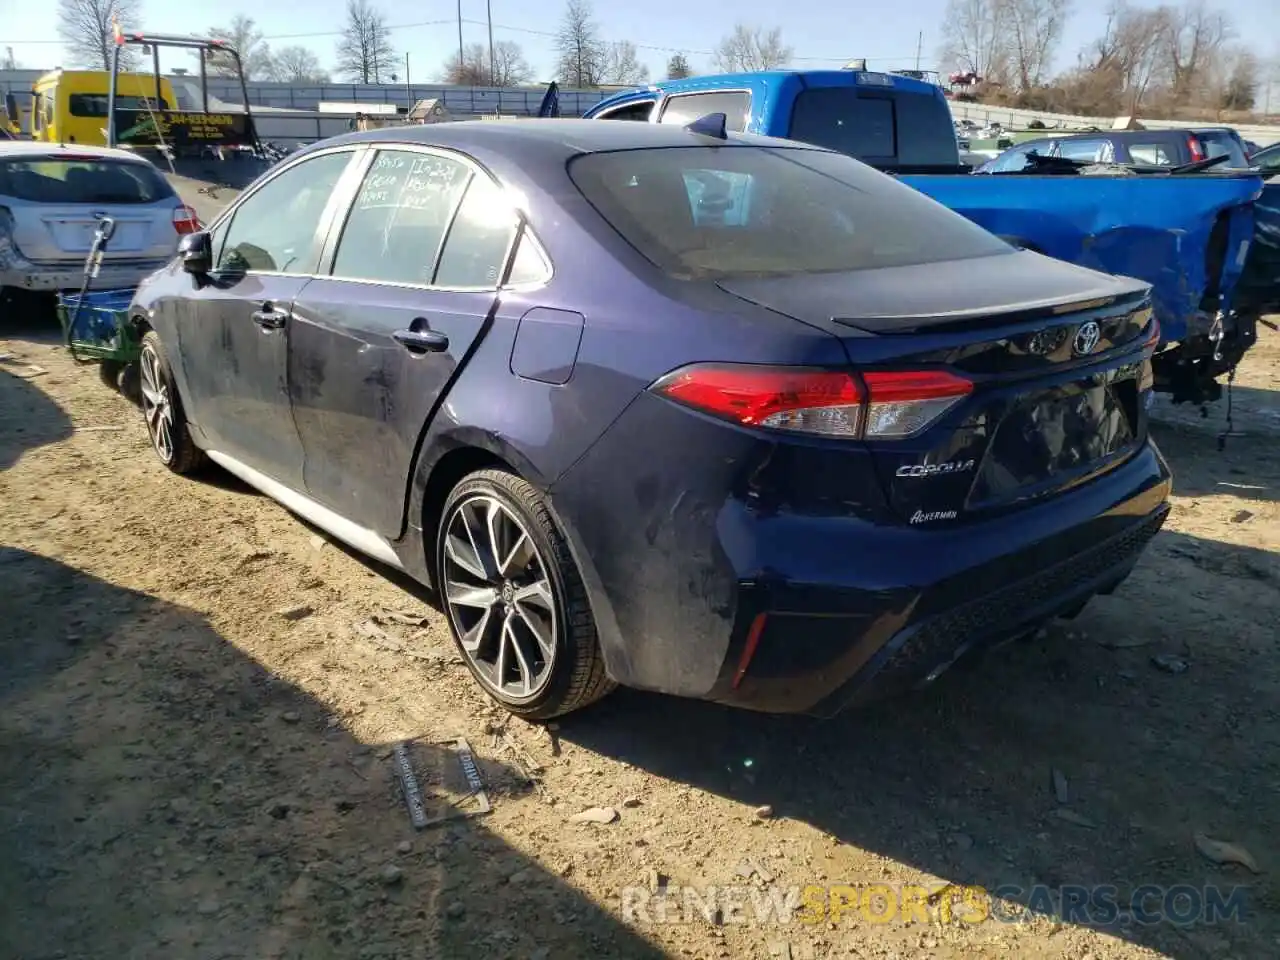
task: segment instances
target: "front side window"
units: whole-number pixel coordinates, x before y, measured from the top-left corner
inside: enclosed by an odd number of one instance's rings
[[[278,174],[244,200],[233,213],[216,269],[223,272],[255,272],[310,273],[314,271],[319,253],[318,227],[332,193],[353,155],[346,151],[315,157],[301,162]]]
[[[1033,165],[1032,157],[1048,155],[1047,144],[1043,143],[1032,143],[1011,149],[996,159],[992,164],[990,171],[996,173],[1010,173],[1023,171]]]
[[[911,188],[845,156],[824,151],[737,146],[608,151],[580,156],[569,165],[570,177],[591,204],[640,253],[670,275],[685,279],[815,273],[910,265],[1010,252],[1009,246],[976,225]]]
[[[744,91],[686,94],[671,96],[664,105],[660,123],[686,125],[704,116],[719,113],[726,114],[726,130],[742,132],[746,127],[750,102],[750,94]]]
[[[105,118],[107,114],[108,94],[70,94],[69,99],[69,111],[72,116],[84,118]],[[133,111],[146,112],[163,108],[156,100],[145,97],[116,95],[115,109],[122,111]]]
[[[600,115],[597,119],[623,120],[645,122],[649,121],[655,102],[652,98],[641,101],[607,111]]]
[[[462,161],[442,156],[408,151],[380,150],[361,185],[340,236],[331,275],[354,280],[429,285],[432,281],[441,244],[473,171]]]

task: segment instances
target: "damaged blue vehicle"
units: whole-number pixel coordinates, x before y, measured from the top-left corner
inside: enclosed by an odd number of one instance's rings
[[[1174,402],[1204,403],[1221,397],[1219,378],[1231,371],[1256,341],[1256,326],[1265,313],[1280,311],[1280,256],[1274,238],[1280,226],[1275,199],[1263,199],[1264,179],[1253,171],[1223,171],[1212,161],[1156,169],[1087,165],[1006,175],[974,176],[960,160],[949,106],[939,87],[910,77],[866,71],[856,60],[852,69],[824,71],[770,71],[673,80],[619,93],[596,104],[585,117],[684,125],[709,114],[724,113],[729,130],[800,140],[842,152],[889,173],[1018,247],[1105,272],[1149,282],[1162,335],[1154,364],[1157,390],[1171,395]]]

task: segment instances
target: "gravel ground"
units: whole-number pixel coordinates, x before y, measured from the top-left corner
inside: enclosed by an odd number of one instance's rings
[[[764,716],[624,691],[550,729],[525,725],[491,710],[456,657],[442,617],[424,592],[349,553],[216,469],[197,481],[170,476],[151,455],[137,410],[62,352],[50,328],[6,324],[0,346],[0,820],[0,956],[20,958],[255,958],[920,957],[1124,958],[1279,955],[1280,672],[1275,655],[1280,606],[1280,335],[1268,332],[1242,368],[1235,393],[1236,436],[1219,452],[1222,413],[1158,407],[1155,434],[1177,472],[1174,514],[1126,585],[1080,615],[914,697],[826,722]],[[1104,911],[1053,917],[1039,889],[1111,884],[1122,900],[1146,884],[1237,892],[1244,913],[1221,922],[1107,923]],[[433,815],[461,796],[457,757],[446,742],[463,735],[474,749],[493,811],[415,832],[396,789],[391,745],[407,738]],[[955,887],[1016,885],[1038,910],[1014,923],[941,906]],[[881,893],[832,918],[867,885],[931,902],[889,916]],[[654,889],[668,892],[665,922]]]

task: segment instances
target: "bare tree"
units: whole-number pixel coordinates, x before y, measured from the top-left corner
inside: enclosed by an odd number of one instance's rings
[[[1236,48],[1223,58],[1225,68],[1217,99],[1219,108],[1223,110],[1240,111],[1251,111],[1255,107],[1263,71],[1258,57],[1247,48]]]
[[[354,81],[365,83],[380,83],[383,75],[390,76],[394,70],[396,57],[390,41],[390,32],[383,14],[367,0],[348,0],[346,10],[347,19],[337,46],[338,66],[344,76]]]
[[[943,47],[940,52],[944,62],[964,72],[970,72],[986,81],[1003,80],[1004,66],[1007,59],[1008,48],[1004,0],[948,0],[943,21]]]
[[[113,21],[117,19],[122,27],[136,26],[141,14],[140,0],[58,0],[58,32],[73,65],[94,69],[110,70],[115,47]],[[121,46],[120,59],[122,68],[131,68],[137,63],[137,46]]]
[[[1025,91],[1042,86],[1061,38],[1068,12],[1070,0],[999,0],[1000,8],[997,23],[1002,24],[1007,32],[1007,46],[1013,77],[1019,89]]]
[[[510,41],[500,41],[494,45],[492,61],[485,46],[480,43],[469,44],[464,49],[461,64],[456,53],[447,62],[443,71],[443,80],[446,84],[465,86],[517,86],[528,81],[532,72],[518,44]]]
[[[290,45],[275,51],[271,59],[271,78],[277,82],[321,84],[330,82],[329,73],[323,69],[317,55],[305,46],[297,45]]]
[[[220,28],[216,27],[209,30],[210,36],[226,42],[238,53],[246,81],[265,79],[271,75],[271,51],[252,17],[238,15],[233,17],[229,25]],[[234,77],[238,75],[234,58],[211,52],[207,58],[207,68],[211,76]]]
[[[1225,13],[1209,8],[1204,0],[1191,0],[1173,13],[1167,54],[1172,67],[1172,94],[1176,101],[1184,102],[1202,93],[1206,72],[1212,68],[1223,47],[1233,34],[1231,23]]]
[[[774,69],[785,66],[793,57],[793,48],[783,43],[780,27],[775,27],[765,32],[761,27],[737,23],[730,34],[722,39],[713,53],[713,59],[719,69],[725,72],[750,72]]]
[[[518,86],[529,82],[533,75],[532,68],[525,58],[520,45],[512,41],[497,41],[493,48],[493,74],[490,85],[502,87]]]
[[[1130,6],[1126,0],[1116,0],[1108,10],[1104,34],[1094,43],[1091,58],[1081,65],[1098,78],[1097,82],[1106,82],[1112,87],[1115,100],[1110,112],[1122,111],[1130,116],[1136,114],[1150,87],[1168,80],[1167,52],[1172,24],[1172,10],[1167,7],[1145,8]]]
[[[630,41],[620,41],[607,45],[601,78],[601,82],[611,84],[623,84],[634,85],[648,82],[650,76],[649,67],[639,62],[636,45]]]
[[[607,47],[601,39],[594,19],[590,0],[569,0],[555,42],[557,56],[557,75],[567,87],[580,88],[592,88],[600,84],[607,56]]]
[[[490,86],[490,64],[485,46],[479,42],[466,45],[462,52],[461,62],[455,52],[446,63],[443,72],[442,79],[445,84],[464,86]]]
[[[667,77],[672,80],[683,79],[692,76],[693,72],[688,60],[683,53],[675,53],[669,58],[667,66]]]

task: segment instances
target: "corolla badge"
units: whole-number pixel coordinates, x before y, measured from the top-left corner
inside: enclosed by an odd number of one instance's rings
[[[934,464],[921,464],[905,465],[897,469],[895,473],[896,477],[929,477],[967,472],[973,470],[975,466],[975,460],[969,459],[967,460],[957,460]]]
[[[1098,322],[1090,320],[1084,323],[1077,330],[1073,343],[1073,352],[1077,355],[1086,355],[1092,353],[1097,346],[1101,339],[1101,330]]]

